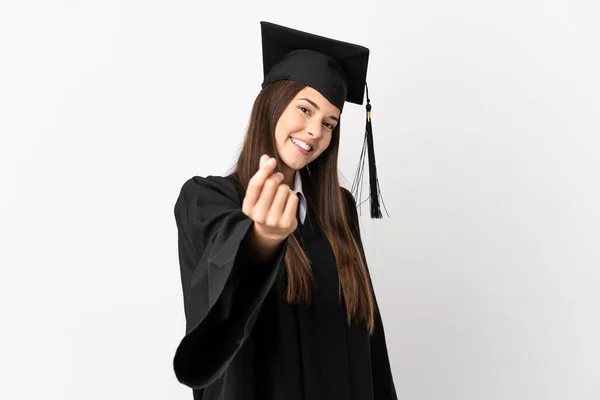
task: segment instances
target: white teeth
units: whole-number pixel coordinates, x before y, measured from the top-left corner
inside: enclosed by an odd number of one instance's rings
[[[313,148],[312,147],[304,142],[300,140],[295,138],[291,138],[292,141],[304,149],[304,150],[309,151]]]

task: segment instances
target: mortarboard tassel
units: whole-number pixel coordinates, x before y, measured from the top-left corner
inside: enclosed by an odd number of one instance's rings
[[[360,198],[362,191],[362,186],[364,171],[364,164],[366,153],[368,151],[369,176],[371,207],[371,218],[381,219],[383,217],[380,208],[380,197],[387,214],[381,193],[377,176],[377,171],[375,159],[374,147],[371,118],[371,106],[368,91],[368,87],[365,82],[367,99],[366,110],[366,130],[359,162],[352,187],[352,192],[359,206],[363,204]]]

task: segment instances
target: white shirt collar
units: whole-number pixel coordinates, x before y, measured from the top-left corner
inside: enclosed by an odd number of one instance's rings
[[[299,209],[301,222],[304,223],[307,211],[307,202],[305,198],[304,194],[302,190],[302,183],[300,171],[296,170],[295,174],[294,185],[293,189],[295,193],[302,193],[302,197],[300,198]]]

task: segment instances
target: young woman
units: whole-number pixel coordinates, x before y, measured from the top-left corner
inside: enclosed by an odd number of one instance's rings
[[[362,246],[354,196],[339,184],[337,166],[342,108],[345,100],[362,104],[368,49],[263,22],[262,26],[265,72],[263,87],[254,104],[244,144],[233,172],[227,176],[193,177],[184,184],[174,208],[179,235],[179,254],[187,324],[186,333],[175,354],[174,367],[178,380],[193,389],[194,399],[259,400],[380,400],[397,399],[389,362],[383,326]]]

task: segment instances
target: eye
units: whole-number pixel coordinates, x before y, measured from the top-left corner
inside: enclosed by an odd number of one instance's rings
[[[299,109],[304,113],[310,115],[310,110],[309,110],[306,108],[302,106],[299,106]]]
[[[311,111],[305,107],[301,106],[299,106],[298,109],[302,112],[308,115],[312,114],[311,113]],[[328,129],[333,130],[334,128],[335,127],[331,124],[327,122],[325,122],[322,124],[328,128]]]

